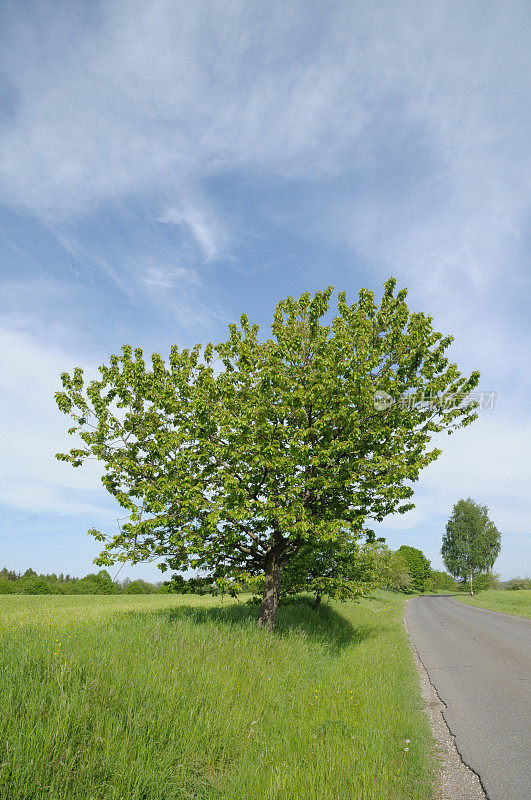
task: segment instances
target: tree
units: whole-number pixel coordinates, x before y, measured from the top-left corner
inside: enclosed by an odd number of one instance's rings
[[[452,514],[446,525],[446,530],[443,538],[441,552],[445,566],[452,575],[458,579],[469,583],[471,596],[474,594],[473,583],[474,575],[492,569],[501,548],[501,537],[499,532],[488,517],[488,508],[479,504],[469,498],[465,500],[461,499],[454,505]]]
[[[527,577],[522,578],[520,577],[516,577],[509,580],[505,585],[505,589],[510,590],[514,590],[531,589],[531,578]]]
[[[412,585],[416,592],[423,592],[430,588],[431,571],[430,562],[419,549],[409,546],[404,545],[399,548],[397,552],[404,560],[411,578]]]
[[[44,578],[37,576],[37,574],[32,571],[28,570],[23,577],[16,581],[15,586],[15,591],[18,593],[32,595],[49,594],[53,593],[53,589]]]
[[[97,573],[91,573],[80,579],[75,582],[72,588],[72,593],[77,594],[116,594],[117,588],[107,570],[101,570]]]
[[[190,594],[207,595],[219,595],[221,590],[219,585],[212,579],[212,576],[200,577],[192,577],[186,580],[179,574],[174,574],[170,580],[163,583],[160,591],[164,593]],[[224,586],[224,590],[230,595],[235,597],[240,592],[242,588],[249,588],[251,581],[245,580],[245,587],[236,586],[235,584]]]
[[[123,594],[149,594],[156,593],[156,588],[151,584],[141,579],[138,579],[133,581],[129,581],[123,588]]]
[[[459,402],[479,383],[478,371],[466,379],[444,354],[453,338],[433,331],[432,318],[419,312],[409,314],[405,288],[394,294],[395,279],[387,280],[379,307],[371,291],[360,289],[358,303],[348,304],[344,293],[338,294],[338,314],[325,325],[332,289],[279,302],[274,315],[271,338],[259,341],[259,328],[242,315],[239,326],[231,323],[227,342],[171,350],[167,364],[156,352],[146,364],[142,350],[128,345],[99,368],[100,378],[86,383],[82,368],[61,375],[63,390],[55,394],[59,409],[74,420],[69,432],[80,435],[82,445],[56,457],[77,467],[92,457],[104,464],[103,484],[130,515],[114,537],[93,529],[89,532],[106,545],[95,563],[165,559],[159,566],[176,570],[201,569],[221,581],[240,575],[264,575],[264,591],[258,622],[272,630],[278,605],[283,569],[305,543],[339,542],[344,535],[360,533],[366,516],[380,521],[389,513],[410,511],[413,488],[405,483],[418,480],[419,471],[439,456],[440,449],[427,450],[432,432],[460,428],[477,418],[477,403]],[[377,390],[385,402],[374,403]]]
[[[381,585],[386,588],[396,591],[403,592],[411,591],[413,584],[411,575],[409,571],[407,563],[402,554],[397,551],[394,552],[389,550],[383,559],[381,565]]]
[[[360,544],[357,537],[346,533],[339,542],[332,540],[321,543],[317,548],[312,542],[305,542],[286,565],[283,575],[281,596],[293,595],[304,592],[315,592],[314,608],[318,608],[324,595],[339,600],[354,599],[368,593],[376,585],[379,574],[379,558],[381,549],[388,549],[380,542],[370,540]]]
[[[5,566],[0,572],[0,577],[2,577],[10,581],[14,581],[18,579],[20,577],[20,573],[16,573],[16,572],[12,570],[8,570]]]
[[[443,571],[432,570],[431,574],[432,586],[433,590],[439,590],[456,591],[458,587],[456,582],[452,576]]]

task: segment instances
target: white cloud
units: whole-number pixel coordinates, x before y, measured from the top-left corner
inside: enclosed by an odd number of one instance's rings
[[[79,498],[66,499],[60,487],[18,480],[20,481],[4,482],[0,487],[0,503],[13,509],[40,514],[47,512],[52,512],[56,515],[85,515],[90,514],[94,520],[101,521],[102,519],[115,521],[116,515],[99,505],[82,502]]]
[[[66,434],[68,419],[58,411],[53,394],[61,388],[60,373],[69,370],[77,364],[71,354],[50,350],[27,335],[0,328],[0,437],[2,444],[0,463],[0,502],[15,508],[32,511],[54,510],[58,513],[85,513],[88,509],[106,516],[109,506],[106,494],[100,484],[101,471],[92,461],[82,468],[74,469],[68,464],[55,460],[55,453],[75,446],[73,439]],[[95,368],[89,368],[88,375],[96,374]],[[79,497],[72,496],[75,491],[79,491]],[[87,496],[93,497],[88,503]]]
[[[469,497],[489,508],[489,516],[502,534],[502,550],[497,566],[506,577],[530,570],[527,565],[529,536],[531,532],[529,494],[531,482],[531,462],[528,455],[531,447],[531,424],[525,420],[509,420],[500,416],[495,409],[481,411],[479,419],[469,426],[452,434],[438,434],[432,443],[443,451],[439,458],[421,472],[418,483],[413,484],[415,509],[402,515],[391,516],[374,527],[378,534],[386,536],[390,545],[410,544],[423,550],[434,563],[441,565],[439,552],[445,525],[456,502]]]
[[[164,289],[173,288],[177,282],[185,281],[189,281],[193,283],[197,283],[199,279],[197,273],[180,267],[169,268],[165,269],[159,266],[147,266],[144,273],[144,281],[147,286],[156,289]]]
[[[503,515],[510,513],[510,532],[516,534],[528,533],[530,525],[528,503],[522,504],[522,499],[527,499],[528,488],[531,484],[531,462],[528,455],[531,447],[531,425],[528,421],[500,419],[495,409],[481,411],[479,419],[469,426],[452,434],[439,434],[432,442],[443,451],[437,460],[424,469],[416,486],[419,493],[419,502],[415,511],[393,519],[390,525],[405,528],[412,524],[417,525],[428,521],[432,515],[448,514],[457,499],[470,496],[475,500],[491,506],[494,516],[498,507]]]
[[[273,175],[316,183],[380,164],[382,157],[393,162],[408,139],[418,143],[420,166],[426,159],[427,181],[417,187],[410,214],[405,213],[400,190],[390,199],[359,196],[356,184],[338,209],[331,187],[323,187],[321,216],[338,215],[352,244],[396,265],[405,265],[420,282],[428,269],[439,284],[447,284],[449,274],[466,275],[479,287],[502,264],[508,247],[516,238],[529,198],[530,176],[525,164],[530,132],[523,114],[529,90],[525,3],[427,4],[414,1],[403,4],[358,2],[335,8],[274,3],[265,15],[259,8],[235,3],[125,3],[118,0],[105,5],[89,27],[72,13],[51,16],[38,36],[32,17],[19,18],[6,43],[3,70],[16,96],[16,110],[0,132],[0,171],[6,200],[56,218],[89,211],[96,204],[134,193],[163,191],[179,198],[161,209],[161,218],[188,227],[208,261],[217,257],[227,244],[213,209],[195,205],[203,180],[235,170],[267,180]]]
[[[211,211],[208,215],[204,208],[187,207],[182,210],[174,208],[169,208],[160,215],[159,222],[169,223],[179,226],[183,226],[189,230],[207,261],[215,259],[225,247],[227,236],[220,224]]]

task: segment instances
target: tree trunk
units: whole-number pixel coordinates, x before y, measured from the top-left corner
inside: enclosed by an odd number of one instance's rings
[[[473,575],[471,571],[470,576],[470,595],[474,595],[473,586]]]
[[[268,553],[265,560],[265,584],[263,596],[258,619],[258,626],[267,628],[271,632],[274,628],[275,620],[279,604],[282,572],[283,568],[282,553],[279,548],[275,546]]]
[[[316,597],[312,607],[316,611],[319,607],[321,603],[321,595],[317,594]]]

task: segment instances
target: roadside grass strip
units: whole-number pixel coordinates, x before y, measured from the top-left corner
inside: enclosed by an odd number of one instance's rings
[[[195,596],[2,596],[0,610],[0,797],[17,800],[279,800],[431,800],[434,795],[434,752],[428,720],[423,713],[417,675],[402,620],[405,596],[382,591],[359,602],[330,603],[313,612],[307,597],[281,607],[274,635],[256,627],[256,607],[241,601]]]
[[[482,608],[514,615],[531,618],[531,590],[527,589],[515,590],[494,589],[483,591],[473,596],[467,595],[454,595],[455,599],[470,605],[472,605]]]

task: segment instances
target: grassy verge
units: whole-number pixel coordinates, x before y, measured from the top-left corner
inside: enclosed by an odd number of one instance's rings
[[[256,608],[244,603],[189,596],[3,596],[0,604],[0,796],[18,800],[185,800],[193,798],[219,800],[427,800],[433,797],[431,738],[402,621],[404,596],[379,591],[371,600],[326,606],[314,613],[304,599],[280,609],[276,633],[269,635],[255,626]]]
[[[531,590],[498,590],[494,589],[481,592],[475,596],[456,594],[454,597],[462,602],[482,608],[488,609],[529,618],[531,618]]]

